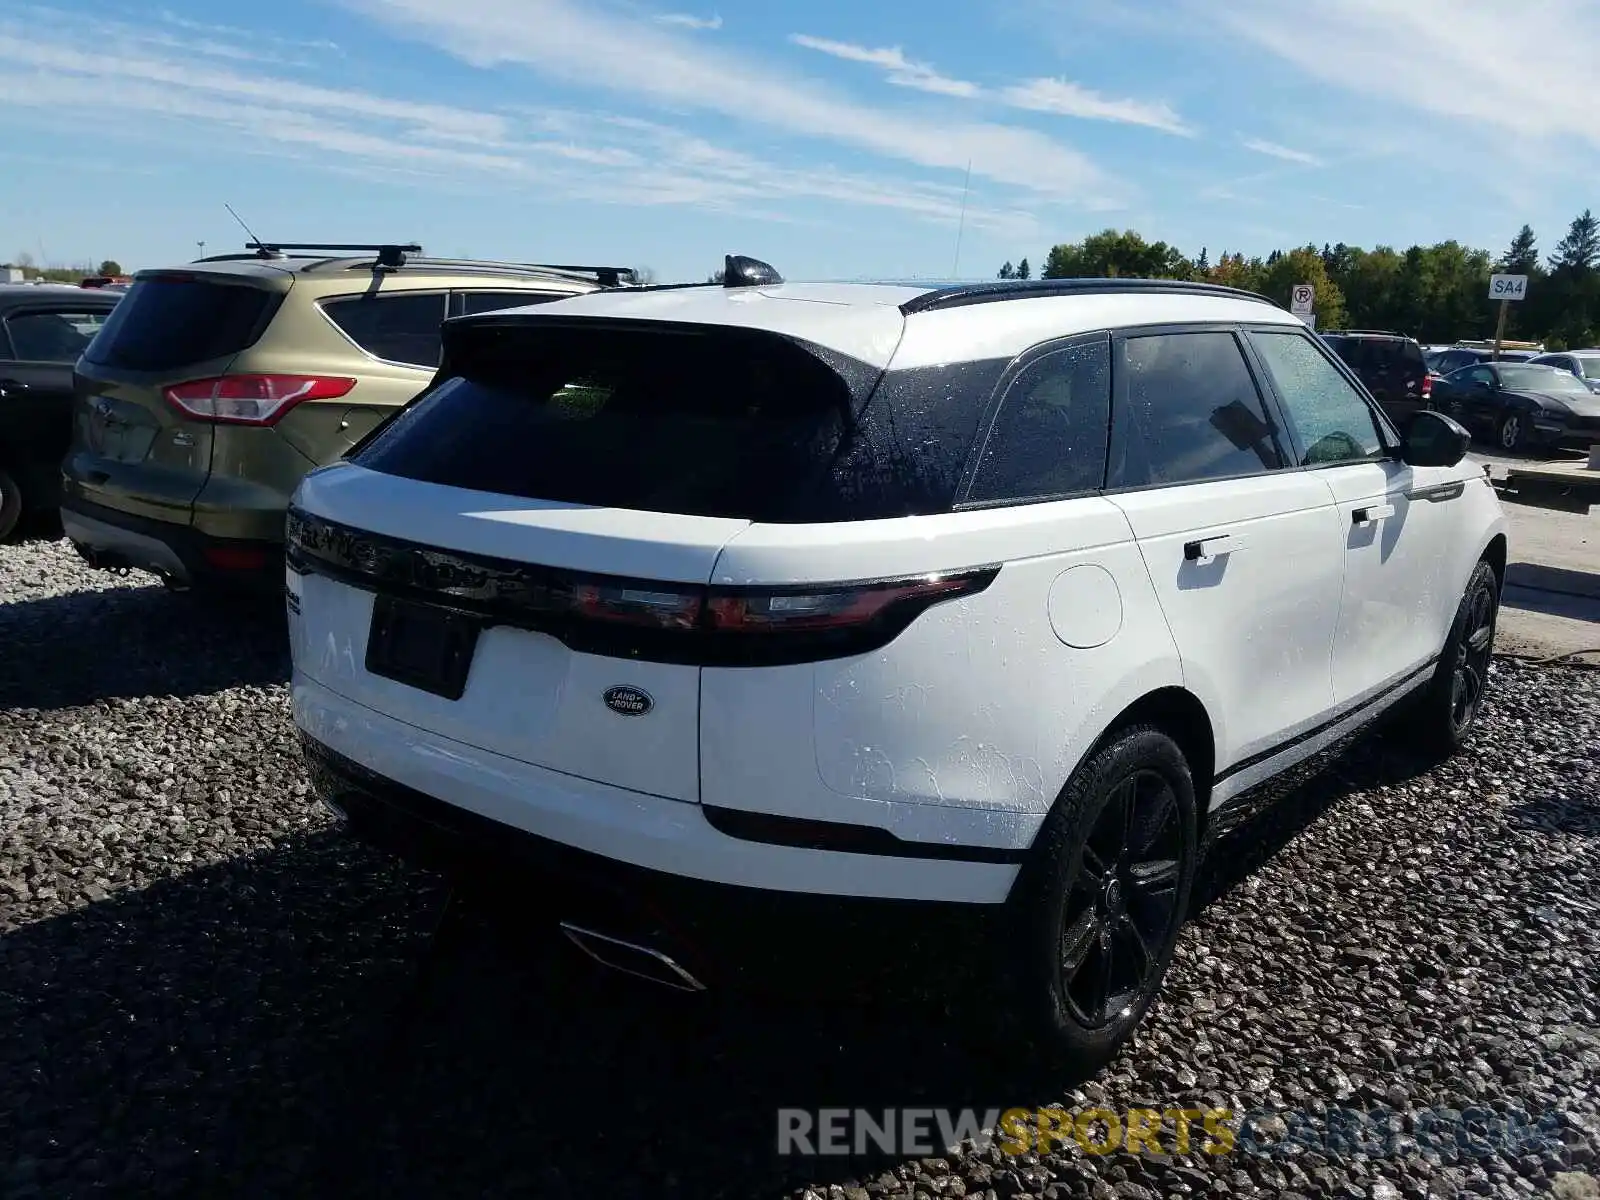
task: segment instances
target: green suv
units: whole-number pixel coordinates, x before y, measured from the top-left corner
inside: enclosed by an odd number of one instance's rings
[[[449,317],[522,306],[630,284],[634,273],[624,268],[529,265],[421,257],[418,247],[248,243],[251,252],[205,258],[179,268],[142,271],[75,366],[72,446],[63,464],[62,521],[66,536],[93,566],[151,571],[178,591],[231,583],[281,588],[285,514],[289,498],[306,472],[337,459],[426,386],[439,366],[442,322]]]

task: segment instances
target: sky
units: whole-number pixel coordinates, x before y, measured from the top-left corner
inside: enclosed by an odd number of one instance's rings
[[[225,204],[268,241],[419,241],[429,254],[647,267],[662,281],[703,279],[731,252],[766,259],[790,279],[976,278],[1107,227],[1132,228],[1193,254],[1338,242],[1403,246],[1452,238],[1499,253],[1526,221],[1548,254],[1573,216],[1600,200],[1600,4],[1593,0],[1328,0],[1296,5],[1277,0],[806,0],[727,0],[679,9],[677,0],[285,0],[262,6],[230,0],[64,0],[6,3],[0,7],[0,257],[64,263],[114,258],[132,270],[240,248],[245,238]]]

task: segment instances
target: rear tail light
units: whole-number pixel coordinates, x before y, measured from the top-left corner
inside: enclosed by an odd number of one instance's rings
[[[432,600],[485,621],[548,633],[578,652],[702,666],[747,667],[795,664],[868,653],[889,643],[926,610],[944,601],[985,591],[999,574],[998,566],[863,582],[800,586],[702,586],[573,575],[546,567],[460,554],[351,529],[291,508],[286,527],[289,566],[302,573],[318,572],[368,589],[425,603]]]
[[[354,388],[356,380],[347,377],[265,374],[239,374],[195,380],[168,387],[164,393],[166,400],[186,416],[214,423],[271,426],[295,405],[305,401],[333,399],[346,395]]]
[[[579,583],[572,589],[573,607],[577,615],[600,621],[664,630],[691,630],[697,626],[703,602],[699,589],[669,590],[588,583]]]
[[[928,576],[909,580],[830,590],[721,593],[714,591],[707,600],[708,625],[715,630],[736,633],[761,633],[846,628],[871,622],[897,606],[918,605],[921,609],[936,601],[972,590],[972,576]]]
[[[571,585],[568,604],[543,609],[547,627],[577,649],[650,658],[662,654],[676,661],[725,666],[777,665],[861,653],[887,643],[929,607],[940,601],[983,590],[995,576],[996,569],[827,588],[739,588],[584,582]],[[561,594],[557,589],[545,592],[546,598]]]
[[[1421,385],[1421,398],[1426,399],[1431,397],[1433,385],[1433,377],[1430,375],[1424,375]]]
[[[215,569],[229,571],[250,571],[263,569],[268,561],[265,551],[259,548],[245,547],[211,546],[204,550],[203,557],[207,564]]]

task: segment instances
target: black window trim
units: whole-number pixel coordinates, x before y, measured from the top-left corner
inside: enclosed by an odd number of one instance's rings
[[[1116,376],[1111,329],[1102,329],[1062,337],[1035,344],[1020,353],[1003,372],[985,404],[978,421],[978,429],[956,488],[952,512],[976,511],[1056,502],[1103,493],[1110,445],[1111,413],[1115,406]],[[1017,379],[1035,363],[1053,354],[1098,343],[1106,344],[1110,360],[1107,421],[1107,449],[1101,465],[1098,487],[1043,496],[971,501],[970,494],[1004,403]]]
[[[0,346],[0,360],[14,366],[48,367],[74,366],[74,363],[63,363],[57,360],[24,359],[18,356],[10,329],[10,321],[15,317],[23,317],[47,313],[98,313],[104,321],[116,307],[115,303],[103,304],[75,302],[68,304],[63,300],[53,297],[47,302],[33,301],[16,305],[0,313],[0,334],[4,334]]]
[[[357,292],[319,297],[312,306],[342,339],[370,361],[386,365],[433,374],[438,370],[438,366],[425,366],[414,363],[380,357],[368,350],[346,332],[325,308],[326,303],[350,300],[376,299],[394,296],[437,295],[443,298],[441,324],[452,316],[454,288],[392,288],[380,291],[368,289]],[[442,336],[441,332],[441,363],[443,355]]]
[[[502,285],[492,286],[470,287],[455,286],[450,289],[446,319],[483,315],[479,313],[466,313],[465,308],[466,299],[469,295],[491,293],[524,295],[544,298],[540,300],[530,300],[529,304],[560,300],[583,294],[558,290],[520,289]]]
[[[1265,384],[1292,450],[1296,469],[1307,471],[1318,471],[1383,462],[1393,459],[1401,444],[1400,435],[1354,370],[1318,338],[1291,326],[1254,324],[1240,327],[1247,354],[1256,370],[1258,384]],[[1280,335],[1288,334],[1302,337],[1352,386],[1374,420],[1382,449],[1379,454],[1339,462],[1307,464],[1304,460],[1307,450],[1283,398],[1278,393],[1270,369],[1253,341],[1256,334]]]
[[[1226,333],[1232,335],[1263,408],[1263,413],[1275,426],[1275,431],[1283,437],[1286,450],[1292,450],[1291,434],[1274,392],[1264,385],[1261,366],[1248,344],[1244,331],[1252,326],[1233,321],[1229,322],[1188,322],[1119,327],[1112,330],[1112,416],[1107,448],[1107,466],[1103,477],[1108,485],[1100,493],[1109,496],[1284,475],[1300,470],[1293,458],[1282,467],[1221,476],[1114,487],[1109,486],[1109,466],[1117,432],[1117,414],[1126,401],[1124,373],[1120,370],[1121,348],[1128,339],[1148,336],[1202,333]],[[1265,328],[1293,330],[1293,326],[1266,323]]]

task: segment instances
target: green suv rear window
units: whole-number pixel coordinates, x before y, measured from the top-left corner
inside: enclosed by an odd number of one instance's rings
[[[89,362],[119,369],[157,372],[168,371],[229,356],[249,347],[262,334],[282,294],[242,283],[221,282],[198,275],[175,273],[144,277],[135,282],[83,354]]]

